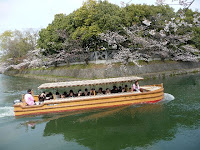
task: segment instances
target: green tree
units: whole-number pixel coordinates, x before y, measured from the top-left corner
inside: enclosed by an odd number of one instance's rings
[[[119,6],[112,4],[107,1],[100,1],[96,2],[95,0],[89,0],[85,2],[84,2],[83,6],[77,10],[70,14],[66,16],[67,15],[61,14],[55,15],[54,21],[50,24],[49,24],[47,28],[41,30],[39,34],[40,36],[38,43],[39,47],[44,49],[46,50],[46,54],[51,54],[56,53],[64,49],[64,50],[69,51],[70,48],[68,44],[67,49],[66,48],[66,43],[75,42],[76,40],[80,41],[80,45],[84,48],[89,46],[87,45],[91,45],[90,41],[94,41],[90,39],[97,39],[97,36],[101,33],[107,30],[116,31],[120,29],[122,29],[121,24],[121,20],[120,13],[121,9]],[[62,37],[60,33],[60,32],[63,32]]]
[[[38,32],[33,30],[27,30],[23,32],[19,31],[20,30],[16,30],[14,31],[6,31],[0,35],[0,49],[2,50],[3,54],[3,59],[13,58],[13,62],[16,63],[20,62],[20,60],[24,58],[24,57],[27,53],[30,50],[34,50],[36,47],[38,36]]]
[[[197,48],[200,50],[200,27],[197,27],[194,29],[192,41],[196,47]]]
[[[105,33],[108,31],[116,32],[122,35],[126,34],[123,27],[130,27],[134,25],[140,26],[145,24],[142,21],[147,20],[151,22],[151,25],[146,28],[149,30],[154,30],[157,32],[162,32],[167,22],[171,22],[171,18],[176,18],[174,21],[179,18],[179,12],[175,13],[173,9],[167,5],[161,5],[155,6],[151,5],[138,5],[132,4],[125,7],[120,7],[114,4],[110,3],[106,0],[102,1],[102,0],[97,1],[95,0],[87,0],[80,8],[68,15],[60,14],[55,15],[53,22],[47,26],[47,28],[43,29],[39,32],[40,37],[38,41],[38,47],[45,49],[45,54],[51,54],[58,53],[64,50],[68,52],[74,49],[74,43],[79,43],[79,45],[82,49],[84,51],[86,47],[92,50],[99,50],[97,45],[101,46],[103,44],[99,37],[99,33]],[[193,34],[194,38],[198,36],[198,32],[195,28],[187,27],[183,27],[177,31],[176,34],[181,35],[188,31],[188,32],[196,30]],[[185,22],[192,22],[194,12],[191,10],[187,10],[186,15]],[[140,31],[140,36],[149,38],[151,36],[145,31]],[[128,42],[123,44],[131,47]],[[191,41],[197,45],[197,41]]]

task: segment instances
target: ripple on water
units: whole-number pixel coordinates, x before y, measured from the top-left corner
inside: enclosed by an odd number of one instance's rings
[[[168,93],[164,93],[164,98],[159,102],[163,103],[167,103],[174,100],[176,98],[174,96]]]
[[[0,118],[7,117],[14,116],[14,108],[13,107],[9,107],[5,106],[6,107],[0,107]]]

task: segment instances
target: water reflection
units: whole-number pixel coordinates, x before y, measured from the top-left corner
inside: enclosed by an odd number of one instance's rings
[[[57,134],[63,134],[65,141],[75,141],[79,144],[83,145],[92,149],[122,149],[128,147],[142,146],[143,147],[156,141],[162,139],[169,139],[174,136],[173,126],[168,124],[169,121],[165,113],[163,113],[163,108],[162,104],[153,104],[149,105],[145,105],[128,107],[123,107],[95,112],[76,115],[61,118],[49,121],[46,125],[44,132],[44,136],[49,136]],[[162,127],[165,126],[165,128]]]

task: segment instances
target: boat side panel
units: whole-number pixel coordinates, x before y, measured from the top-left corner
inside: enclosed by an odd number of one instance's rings
[[[55,108],[68,107],[72,107],[82,105],[94,105],[104,103],[114,103],[120,101],[128,101],[130,100],[135,101],[139,101],[143,100],[145,101],[151,99],[153,97],[158,97],[164,95],[161,93],[153,93],[155,94],[147,95],[129,96],[113,98],[100,99],[88,101],[71,101],[69,104],[68,102],[64,103],[60,103],[48,104],[43,105],[35,106],[15,107],[15,112],[20,111],[26,111],[35,110],[33,111],[44,109],[51,109],[57,107]]]
[[[85,97],[81,100],[77,100],[63,101],[56,101],[46,102],[41,105],[34,106],[14,105],[15,116],[27,115],[42,114],[50,113],[55,112],[72,111],[88,109],[101,108],[112,107],[126,105],[130,105],[144,103],[153,103],[161,100],[164,96],[164,92],[163,85],[161,84],[159,85],[155,85],[162,88],[159,89],[154,91],[143,93],[137,93],[131,94],[131,93],[123,95],[112,95],[104,97],[100,97],[96,96],[92,97]]]
[[[56,107],[51,109],[47,109],[39,110],[34,111],[34,110],[30,111],[22,112],[24,111],[19,112],[15,112],[16,117],[17,116],[24,115],[43,114],[55,112],[73,111],[80,110],[89,109],[102,108],[111,107],[127,105],[131,105],[145,103],[153,103],[161,100],[162,98],[163,100],[163,96],[158,96],[160,97],[156,97],[145,100],[136,100],[138,101],[134,100],[124,101],[109,103],[102,103],[94,105],[82,105],[70,107],[66,107],[56,108]]]

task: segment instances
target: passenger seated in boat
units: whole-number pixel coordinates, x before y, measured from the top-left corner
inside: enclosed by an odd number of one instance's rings
[[[106,95],[111,94],[109,87],[108,89],[107,87],[105,93]]]
[[[118,93],[118,87],[115,88],[115,93]]]
[[[85,90],[83,94],[85,96],[89,96],[90,93],[89,93],[87,88],[85,88]]]
[[[113,86],[113,90],[112,88],[111,93],[118,93],[118,88],[115,86]]]
[[[122,91],[122,87],[120,85],[118,91],[120,94]]]
[[[70,90],[69,95],[69,97],[74,97],[75,96],[73,90]]]
[[[90,96],[97,94],[96,93],[95,89],[93,87],[90,91]]]
[[[83,96],[83,91],[82,93],[81,88],[78,92],[78,97]]]
[[[59,95],[62,97],[60,98],[65,98],[65,95],[63,94]]]
[[[44,100],[48,100],[53,99],[53,94],[50,92],[46,95],[46,99]]]
[[[122,93],[124,93],[125,92],[125,88],[122,88]]]
[[[34,98],[31,93],[31,89],[28,89],[27,91],[27,95],[26,93],[24,97],[26,104],[27,102],[27,105],[31,106],[35,105]]]
[[[46,100],[46,95],[44,91],[38,96],[39,102],[44,102],[45,98]]]
[[[128,91],[128,87],[129,86],[125,85],[125,91],[123,92],[127,92]]]
[[[101,88],[99,88],[97,95],[103,95],[103,89]]]
[[[133,89],[129,88],[128,92],[132,92],[132,90]]]
[[[66,98],[68,96],[66,90],[61,96],[61,98]]]
[[[133,84],[133,91],[136,92],[140,92],[140,87],[138,81],[134,81],[136,82]]]
[[[56,98],[61,98],[61,97],[58,91],[57,90],[55,97]]]

